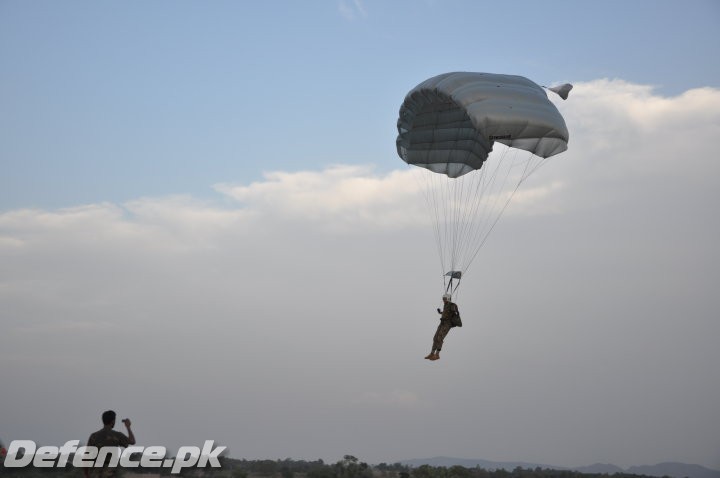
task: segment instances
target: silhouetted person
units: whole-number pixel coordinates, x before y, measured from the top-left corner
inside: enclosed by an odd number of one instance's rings
[[[116,412],[109,410],[102,413],[103,428],[91,434],[86,445],[101,448],[106,446],[111,447],[126,447],[130,445],[134,445],[136,442],[134,435],[131,429],[131,422],[128,418],[121,420],[126,428],[128,434],[126,435],[121,432],[113,430],[116,419]],[[91,470],[96,470],[97,476],[104,477],[112,477],[115,473],[115,468],[104,467],[102,468],[85,468],[85,475],[87,478]]]

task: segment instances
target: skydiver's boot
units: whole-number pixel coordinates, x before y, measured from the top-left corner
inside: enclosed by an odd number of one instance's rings
[[[430,359],[430,360],[435,361],[435,360],[439,360],[440,358],[439,352],[436,352]]]
[[[433,360],[435,355],[432,351],[430,354],[425,357],[425,359]]]

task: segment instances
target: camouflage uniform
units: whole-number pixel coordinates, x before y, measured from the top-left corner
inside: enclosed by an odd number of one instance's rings
[[[109,425],[102,429],[92,433],[87,442],[87,446],[92,446],[100,448],[105,447],[126,447],[130,445],[128,436],[120,432],[113,430]],[[100,468],[93,468],[89,469],[89,475],[93,478],[112,478],[117,476],[118,467],[104,466]],[[106,459],[105,466],[109,463],[110,456]]]
[[[440,323],[434,336],[433,341],[433,350],[440,351],[442,347],[444,339],[452,327],[452,320],[453,313],[457,310],[457,306],[453,302],[448,301],[444,304],[440,319]]]
[[[128,436],[120,432],[114,430],[108,426],[107,426],[102,429],[92,434],[88,440],[87,446],[94,446],[99,448],[105,446],[126,447],[130,444]]]

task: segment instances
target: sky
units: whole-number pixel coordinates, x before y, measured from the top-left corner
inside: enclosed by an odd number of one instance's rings
[[[599,462],[627,466],[679,461],[720,469],[720,321],[720,252],[720,171],[714,142],[720,133],[720,3],[712,1],[538,2],[328,0],[309,2],[121,2],[0,0],[0,440],[6,444],[17,438],[57,445],[95,432],[106,408],[131,419],[139,444],[177,447],[217,440],[236,458],[338,460],[349,453],[370,464],[439,455],[575,467]],[[569,149],[549,161],[525,183],[478,256],[457,298],[465,326],[450,331],[440,361],[426,362],[443,291],[431,229],[419,185],[395,151],[397,113],[406,93],[426,78],[449,71],[479,71],[523,75],[542,85],[575,84],[567,102],[551,95],[571,131]]]

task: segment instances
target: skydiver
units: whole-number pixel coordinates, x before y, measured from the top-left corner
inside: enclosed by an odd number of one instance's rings
[[[424,358],[433,361],[440,359],[440,354],[444,339],[453,326],[453,318],[457,317],[459,320],[459,312],[456,304],[451,301],[451,295],[446,293],[442,298],[444,305],[441,311],[438,307],[437,311],[440,315],[440,324],[439,324],[433,339],[433,343],[431,353]]]

